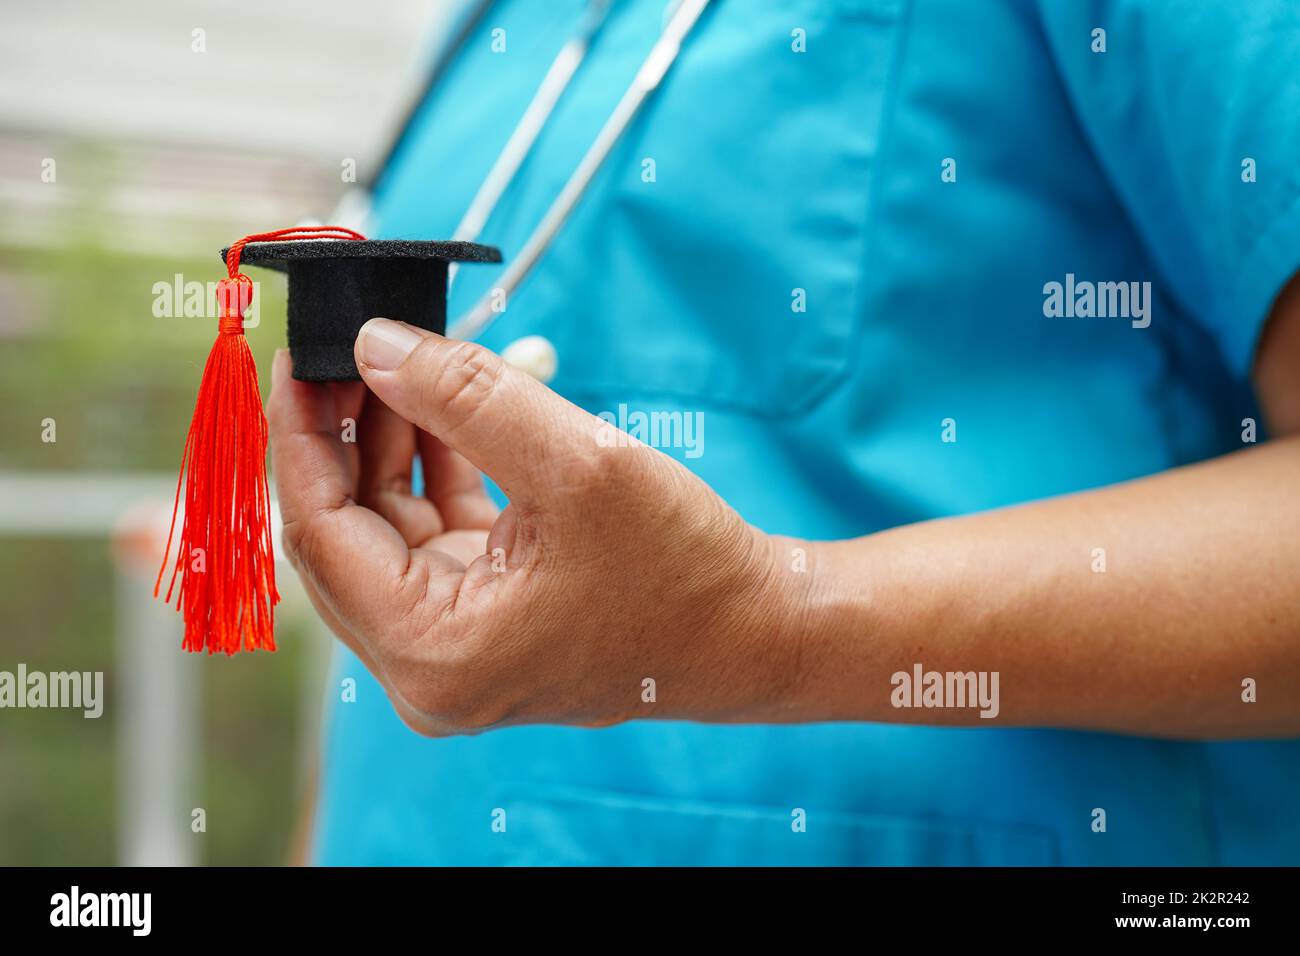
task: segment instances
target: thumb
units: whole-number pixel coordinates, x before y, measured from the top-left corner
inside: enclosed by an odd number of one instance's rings
[[[547,499],[556,462],[568,462],[594,455],[598,428],[602,423],[483,347],[387,319],[374,317],[361,328],[354,349],[355,361],[367,386],[397,414],[435,436],[492,478],[516,506],[527,508]]]

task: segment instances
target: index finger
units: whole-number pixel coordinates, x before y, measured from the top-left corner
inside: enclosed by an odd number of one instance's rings
[[[283,520],[285,548],[338,619],[372,648],[379,644],[401,609],[426,596],[424,583],[433,588],[441,575],[410,575],[415,557],[395,528],[374,512],[355,503],[347,459],[330,391],[320,384],[293,381],[288,352],[276,355],[268,413],[275,481]],[[437,572],[450,573],[460,563],[448,558],[442,563],[425,550],[419,560],[434,563]]]
[[[524,508],[537,503],[549,492],[555,476],[567,463],[591,458],[597,451],[596,435],[602,423],[490,351],[474,343],[448,339],[436,333],[376,317],[363,326],[355,350],[358,368],[369,387],[395,412],[436,437],[496,481],[512,502]]]

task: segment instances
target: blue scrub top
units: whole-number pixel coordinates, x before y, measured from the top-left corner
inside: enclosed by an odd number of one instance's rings
[[[1300,264],[1300,8],[1285,0],[1062,2],[1058,0],[716,0],[686,43],[675,68],[617,147],[560,237],[482,341],[497,351],[523,335],[545,335],[560,357],[552,388],[591,411],[704,411],[703,455],[670,449],[750,521],[767,531],[826,540],[1118,482],[1241,448],[1243,419],[1257,415],[1246,378],[1269,302]],[[870,724],[715,726],[646,721],[598,730],[534,726],[441,741],[417,737],[394,716],[384,692],[352,655],[340,648],[330,689],[315,851],[326,864],[1300,864],[1300,740],[1197,744],[1053,730],[946,729]],[[582,2],[513,2],[492,8],[421,109],[378,189],[377,211],[384,236],[444,238],[450,234],[582,10]],[[620,97],[661,27],[663,0],[624,0],[612,16],[483,235],[513,257]],[[1045,285],[1074,282],[1150,282],[1150,320],[1045,314]],[[495,267],[463,267],[449,309],[461,314],[500,275]],[[356,701],[340,702],[340,680],[356,680]],[[955,421],[957,442],[941,441],[944,420]]]

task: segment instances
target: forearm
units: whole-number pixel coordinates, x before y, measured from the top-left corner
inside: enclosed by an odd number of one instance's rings
[[[1269,736],[1300,733],[1300,439],[1293,438],[1123,485],[971,516],[927,522],[845,542],[808,544],[808,570],[790,572],[782,628],[788,650],[782,669],[783,698],[764,719],[861,720],[995,726],[1050,726],[1189,737]],[[897,672],[912,675],[917,664],[925,672],[998,672],[998,716],[981,719],[979,707],[898,707]],[[1256,683],[1257,702],[1242,701],[1247,677]]]

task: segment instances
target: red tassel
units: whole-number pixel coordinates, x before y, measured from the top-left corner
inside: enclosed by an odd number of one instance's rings
[[[280,600],[275,584],[269,493],[266,475],[267,424],[261,403],[255,362],[243,331],[242,314],[252,300],[252,283],[244,274],[219,281],[217,295],[221,312],[218,336],[205,367],[183,455],[167,548],[154,590],[157,597],[167,565],[184,481],[185,507],[179,546],[166,599],[170,603],[179,576],[177,601],[185,620],[184,649],[194,652],[274,650],[274,605]]]
[[[267,422],[261,405],[256,366],[243,331],[243,314],[254,296],[251,280],[238,271],[242,250],[249,242],[318,239],[363,240],[362,234],[340,227],[294,227],[247,236],[232,244],[227,254],[228,278],[218,282],[219,334],[206,363],[184,451],[167,545],[153,595],[157,597],[167,568],[184,484],[185,506],[183,525],[166,599],[170,603],[180,577],[177,601],[185,620],[184,649],[232,654],[240,650],[274,650],[274,606],[280,601],[276,587],[268,485],[266,474]]]

